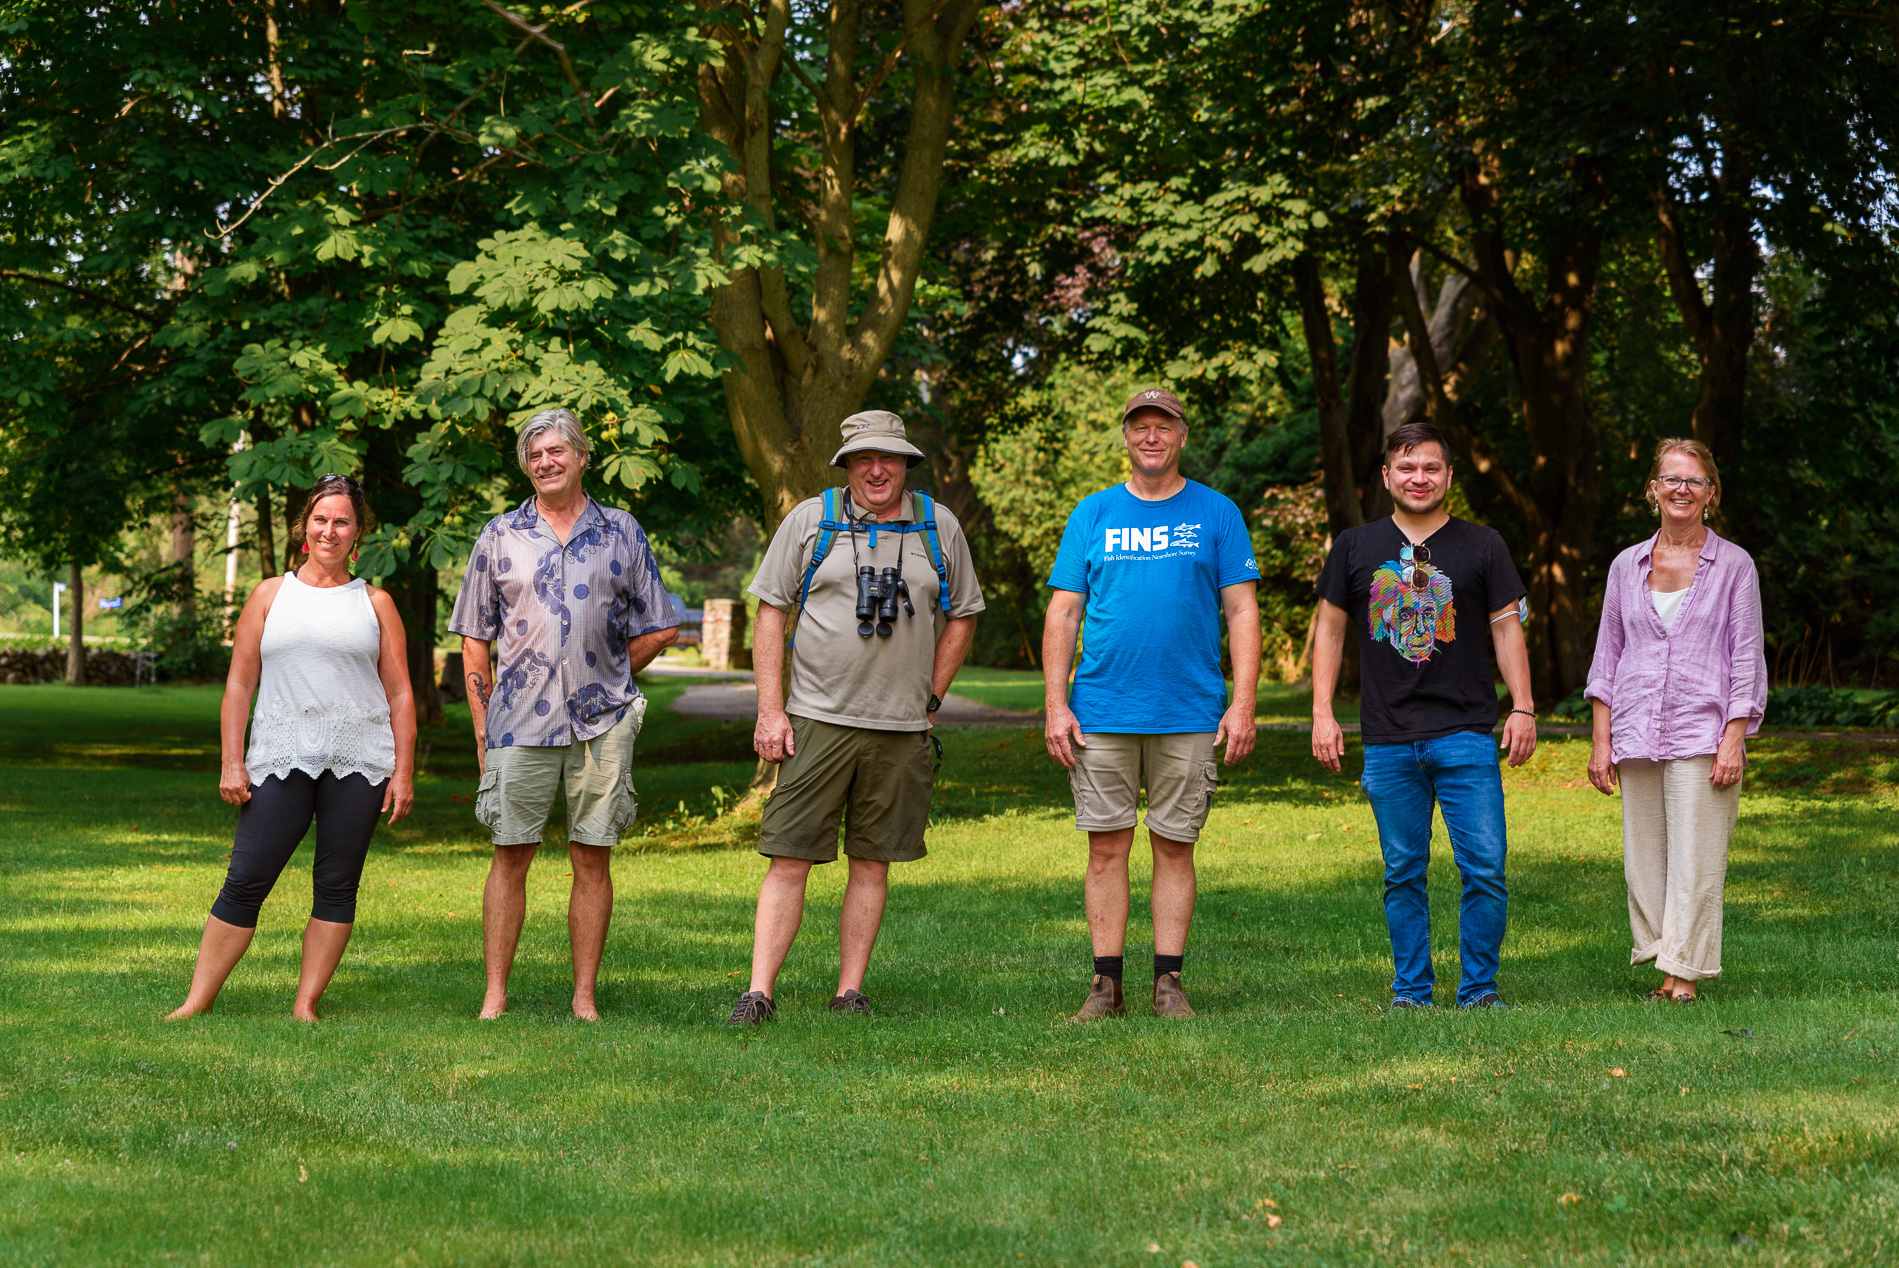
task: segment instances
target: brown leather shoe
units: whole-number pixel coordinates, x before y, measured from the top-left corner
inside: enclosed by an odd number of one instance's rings
[[[1070,1018],[1070,1022],[1079,1023],[1091,1022],[1108,1017],[1124,1017],[1126,1011],[1120,981],[1096,974],[1092,980],[1090,992],[1079,1012]]]
[[[1154,1016],[1173,1019],[1191,1019],[1197,1015],[1188,1002],[1181,984],[1181,975],[1177,971],[1161,975],[1155,980],[1152,1009]]]

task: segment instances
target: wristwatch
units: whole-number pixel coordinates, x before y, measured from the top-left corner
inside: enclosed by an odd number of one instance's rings
[[[942,702],[941,698],[937,695],[933,693],[929,696],[926,709],[926,713],[934,713],[940,709]]]

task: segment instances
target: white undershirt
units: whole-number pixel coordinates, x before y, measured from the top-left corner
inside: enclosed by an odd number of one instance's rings
[[[1653,605],[1665,629],[1670,629],[1678,616],[1686,596],[1689,592],[1687,588],[1672,592],[1650,591]]]

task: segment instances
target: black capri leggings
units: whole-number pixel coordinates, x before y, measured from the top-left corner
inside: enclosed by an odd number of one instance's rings
[[[359,772],[340,778],[326,769],[318,778],[299,771],[267,778],[251,787],[251,799],[241,807],[227,878],[210,914],[237,927],[255,928],[261,906],[315,818],[316,826],[312,918],[337,923],[353,923],[359,885],[370,840],[378,819],[388,781],[372,784]]]

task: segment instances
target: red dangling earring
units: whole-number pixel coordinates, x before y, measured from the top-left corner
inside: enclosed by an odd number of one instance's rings
[[[309,553],[309,546],[307,541],[301,546],[302,553]]]
[[[352,561],[360,561],[360,555],[359,551],[353,548],[351,557]]]

